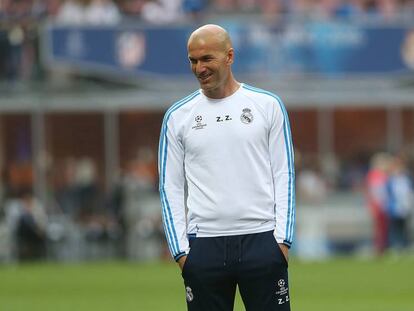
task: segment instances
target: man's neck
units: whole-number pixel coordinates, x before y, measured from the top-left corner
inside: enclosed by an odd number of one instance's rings
[[[203,90],[204,95],[208,97],[209,98],[216,99],[220,99],[228,97],[235,93],[240,87],[240,83],[233,79],[230,82],[223,86],[223,87],[208,91]]]

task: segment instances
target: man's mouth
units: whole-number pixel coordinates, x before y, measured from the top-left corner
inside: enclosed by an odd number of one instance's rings
[[[207,74],[199,75],[198,78],[201,82],[205,82],[213,75],[210,73]]]

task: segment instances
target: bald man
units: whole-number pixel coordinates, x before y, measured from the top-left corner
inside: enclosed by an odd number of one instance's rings
[[[234,50],[229,36],[225,29],[217,25],[205,25],[195,30],[188,39],[188,56],[192,70],[200,85],[200,89],[172,105],[165,114],[161,131],[159,149],[159,160],[160,192],[164,229],[171,254],[178,263],[184,280],[188,311],[232,311],[237,285],[247,311],[283,311],[290,310],[288,278],[288,250],[292,243],[295,218],[295,195],[293,147],[287,113],[279,96],[237,81],[234,77],[231,67],[234,61]]]

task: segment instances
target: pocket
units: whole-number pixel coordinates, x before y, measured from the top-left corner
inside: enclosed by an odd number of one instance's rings
[[[280,257],[283,263],[287,266],[288,266],[288,262],[280,247],[279,243],[277,242],[275,237],[273,233],[274,232],[271,232],[273,240],[276,245],[276,247],[278,254]]]
[[[187,255],[187,257],[184,263],[181,273],[182,277],[184,277],[184,275],[187,269],[186,269],[188,265],[189,260],[191,251],[191,248],[189,252]]]
[[[279,243],[276,242],[278,250],[283,261],[286,266],[288,266],[288,262],[283,252],[280,247]]]
[[[190,247],[189,254],[188,252],[187,257],[184,263],[183,268],[181,274],[184,278],[184,275],[186,272],[190,263],[190,260],[194,251],[194,246],[195,248],[197,238],[193,237],[195,238],[191,238],[190,242],[189,240]]]

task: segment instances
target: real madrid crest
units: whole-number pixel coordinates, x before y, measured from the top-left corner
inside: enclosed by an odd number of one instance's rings
[[[248,108],[244,108],[240,117],[241,122],[245,124],[248,124],[252,122],[253,120],[253,116],[250,109]]]
[[[188,302],[192,302],[194,298],[192,291],[192,290],[188,285],[186,288],[186,299]]]

